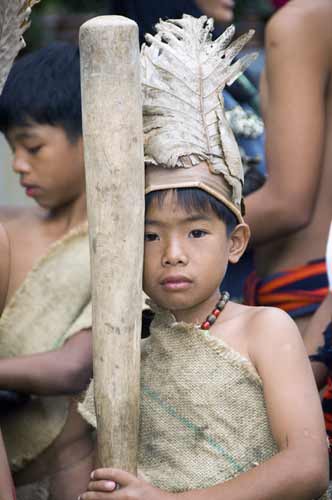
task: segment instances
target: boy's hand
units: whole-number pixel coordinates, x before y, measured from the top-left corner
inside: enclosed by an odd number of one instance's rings
[[[112,468],[98,469],[92,473],[87,492],[86,492],[79,497],[79,500],[128,500],[129,498],[132,500],[173,500],[175,496],[170,493],[165,492],[154,487],[148,483],[125,471]]]

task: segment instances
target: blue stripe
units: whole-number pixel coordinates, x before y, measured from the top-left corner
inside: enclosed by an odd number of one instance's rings
[[[293,282],[281,287],[276,288],[272,293],[282,292],[286,292],[300,290],[304,290],[309,292],[315,290],[322,288],[328,287],[328,278],[326,272],[310,277],[304,278]],[[281,272],[275,273],[267,277],[260,280],[258,285],[258,289],[262,286],[272,282],[276,279],[287,275],[292,273],[292,270],[286,272]],[[307,266],[319,263],[324,263],[326,259],[318,259],[308,262]]]
[[[319,307],[321,305],[321,301],[316,303],[307,305],[308,306],[301,307],[294,310],[288,311],[287,312],[293,319],[305,316],[306,315],[310,315],[316,312],[316,311]]]
[[[204,432],[201,427],[198,426],[185,417],[178,414],[175,408],[165,401],[161,399],[157,392],[156,392],[151,388],[144,384],[142,388],[143,395],[159,405],[160,408],[166,413],[174,418],[179,422],[186,428],[191,431],[195,434],[199,433],[212,448],[218,453],[223,456],[228,463],[234,468],[236,472],[240,473],[245,471],[244,467],[239,464],[234,457],[233,457],[217,442],[211,437]]]

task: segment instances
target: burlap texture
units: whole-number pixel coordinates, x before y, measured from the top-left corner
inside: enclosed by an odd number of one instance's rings
[[[90,269],[87,224],[70,232],[62,239],[53,244],[47,253],[30,272],[7,306],[0,320],[0,357],[10,357],[45,352],[61,346],[65,340],[82,329],[91,327],[90,286]],[[69,397],[33,397],[30,402],[20,409],[0,418],[0,426],[2,430],[10,463],[13,470],[18,470],[36,457],[51,444],[60,433],[67,418]]]
[[[159,313],[151,327],[151,337],[144,343],[142,355],[142,377],[141,381],[142,395],[139,461],[145,474],[153,484],[162,489],[178,492],[199,488],[206,488],[233,478],[272,457],[278,451],[270,430],[264,399],[262,383],[252,364],[221,341],[192,326],[176,322],[170,313]]]
[[[262,382],[252,364],[221,341],[190,325],[177,323],[172,315],[166,312],[158,312],[151,326],[151,336],[143,341],[141,375],[141,411],[139,457],[139,467],[144,476],[154,485],[167,491],[178,492],[199,488],[206,488],[230,479],[269,459],[278,451],[270,430],[263,394]],[[91,386],[84,403],[80,408],[82,414],[91,424],[96,425],[93,401],[93,391]]]

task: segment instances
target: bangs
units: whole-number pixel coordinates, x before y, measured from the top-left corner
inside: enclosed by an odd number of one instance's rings
[[[198,188],[179,188],[173,189],[155,191],[148,193],[145,197],[145,204],[146,212],[153,202],[160,208],[162,207],[166,196],[170,191],[173,197],[174,196],[179,207],[188,213],[197,212],[203,214],[211,210],[214,212],[217,217],[225,223],[228,237],[238,224],[236,217],[223,203],[208,193]]]

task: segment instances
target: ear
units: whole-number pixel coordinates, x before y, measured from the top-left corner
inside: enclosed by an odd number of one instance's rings
[[[229,237],[229,262],[233,263],[237,263],[245,251],[249,241],[250,237],[250,230],[248,225],[244,223],[237,225]]]

